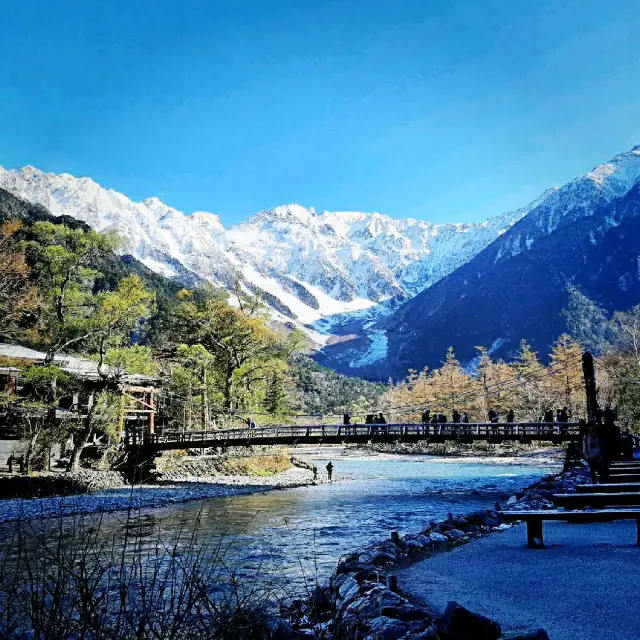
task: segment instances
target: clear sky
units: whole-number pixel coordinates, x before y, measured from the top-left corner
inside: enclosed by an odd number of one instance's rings
[[[0,164],[13,169],[29,163],[47,171],[86,175],[137,200],[154,195],[178,209],[215,211],[228,225],[263,209],[292,201],[322,209],[381,211],[397,217],[411,216],[434,221],[471,221],[524,205],[549,186],[561,183],[640,142],[640,3],[636,0],[439,0],[4,0],[0,17]]]

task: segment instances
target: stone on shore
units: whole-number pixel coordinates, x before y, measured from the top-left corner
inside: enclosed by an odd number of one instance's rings
[[[447,604],[442,617],[443,627],[446,634],[451,634],[456,633],[470,640],[498,640],[502,634],[501,628],[499,624],[481,615],[471,612],[456,602],[452,601]]]

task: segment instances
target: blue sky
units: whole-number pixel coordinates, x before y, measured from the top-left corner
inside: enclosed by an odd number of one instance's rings
[[[105,0],[6,0],[0,22],[0,164],[13,169],[29,163],[48,171],[86,175],[137,200],[153,195],[180,209],[216,211],[228,225],[263,209],[292,201],[322,209],[378,210],[397,217],[411,216],[434,221],[472,221],[524,205],[547,187],[561,183],[640,142],[640,4],[635,0],[597,1],[495,0],[342,0]]]

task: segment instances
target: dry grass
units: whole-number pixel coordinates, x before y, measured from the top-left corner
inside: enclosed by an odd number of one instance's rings
[[[243,584],[224,562],[225,550],[230,543],[229,538],[200,536],[195,526],[193,531],[179,531],[169,539],[158,537],[153,541],[136,529],[136,518],[129,516],[123,538],[101,534],[101,516],[61,517],[53,530],[50,521],[18,522],[0,545],[0,637],[9,639],[60,640],[64,639],[101,640],[257,640],[286,637],[286,632],[276,627],[266,613],[277,594],[269,586],[268,578],[252,585]]]
[[[230,458],[221,462],[218,466],[219,472],[223,474],[234,475],[243,475],[265,477],[274,475],[280,473],[289,469],[293,466],[288,455],[281,453],[276,454],[258,455],[234,458]]]

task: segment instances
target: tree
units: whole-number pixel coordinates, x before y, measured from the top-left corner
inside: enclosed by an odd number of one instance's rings
[[[265,411],[273,416],[282,415],[286,413],[288,409],[288,396],[286,392],[284,367],[275,367],[267,374],[266,379],[264,398],[262,402]]]
[[[98,373],[106,378],[112,377],[114,371],[104,367],[107,353],[128,343],[133,333],[139,330],[141,323],[151,315],[154,298],[153,294],[146,290],[140,278],[136,275],[130,275],[121,280],[114,291],[100,293],[88,304],[94,306],[85,322],[86,328],[86,341],[97,355],[98,359]]]
[[[550,383],[554,401],[557,406],[563,406],[568,408],[574,417],[583,417],[586,412],[586,398],[584,390],[584,380],[582,368],[582,360],[583,348],[580,343],[567,334],[563,334],[557,339],[552,348],[550,370],[551,374]]]
[[[56,441],[67,435],[67,426],[69,415],[60,419],[46,420],[51,411],[56,413],[60,398],[79,388],[79,381],[74,377],[55,364],[40,366],[36,365],[27,367],[22,373],[22,378],[29,391],[27,397],[12,397],[12,410],[16,415],[22,430],[22,437],[27,443],[27,448],[25,454],[25,466],[28,474],[33,470],[33,460],[38,448],[41,437],[47,435],[50,442]]]
[[[24,252],[19,249],[14,240],[16,235],[22,227],[22,222],[10,220],[0,224],[0,317],[2,321],[0,325],[0,340],[11,340],[24,337],[26,328],[33,325],[40,302],[37,289],[30,279],[30,272]]]
[[[549,382],[548,371],[539,360],[537,353],[533,351],[527,341],[523,339],[520,345],[520,350],[514,365],[516,376],[514,399],[515,405],[514,410],[525,420],[535,421],[539,420],[546,410],[553,409],[552,391]]]
[[[46,222],[36,222],[31,229],[36,239],[25,244],[34,264],[38,282],[43,290],[45,298],[41,320],[42,324],[41,339],[47,352],[46,362],[52,363],[56,353],[72,348],[77,349],[92,333],[92,327],[87,323],[94,307],[93,284],[99,273],[94,267],[118,246],[117,237]]]
[[[237,385],[249,393],[257,383],[264,383],[274,361],[284,361],[298,346],[298,335],[294,336],[295,343],[292,347],[285,337],[268,326],[267,319],[258,300],[254,297],[238,294],[238,307],[230,306],[226,293],[207,287],[195,292],[183,291],[179,294],[180,304],[177,311],[176,323],[177,333],[187,345],[201,344],[215,359],[217,369],[223,377],[222,389],[224,408],[229,414],[236,410]]]
[[[121,350],[128,345],[132,335],[139,327],[141,322],[150,315],[153,295],[146,290],[138,276],[132,275],[121,280],[114,291],[101,293],[85,301],[90,310],[84,320],[85,340],[96,356],[98,380],[91,389],[89,406],[78,430],[74,435],[74,444],[69,465],[70,470],[78,470],[81,452],[99,428],[103,428],[105,418],[110,415],[109,403],[113,401],[113,392],[125,371],[126,362],[125,353]],[[111,359],[119,363],[120,367],[110,367],[107,362],[110,349],[112,354]]]
[[[637,431],[640,420],[640,304],[627,312],[619,312],[615,313],[609,325],[610,341],[602,356],[598,360],[598,390],[601,402],[617,406],[619,416],[627,428]]]
[[[477,382],[463,370],[455,355],[453,347],[449,347],[442,367],[432,372],[428,379],[427,392],[427,401],[432,410],[441,411],[449,415],[455,408],[459,411],[470,411],[473,405],[474,396],[477,392]]]
[[[514,390],[514,381],[516,374],[514,367],[502,361],[494,362],[485,347],[478,347],[478,380],[480,392],[478,405],[474,413],[484,420],[488,420],[488,411],[492,409],[503,414],[514,408],[516,401]]]

